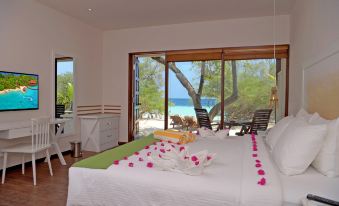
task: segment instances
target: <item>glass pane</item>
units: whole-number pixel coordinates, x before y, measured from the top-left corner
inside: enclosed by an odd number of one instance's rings
[[[175,62],[169,63],[169,123],[168,128],[173,128],[181,130],[196,130],[197,126],[195,112],[194,108],[205,108],[209,113],[211,121],[220,122],[220,99],[220,85],[221,61],[195,61],[193,62]]]
[[[56,118],[58,118],[74,120],[73,106],[74,100],[74,87],[73,64],[73,60],[57,60],[57,86],[56,90],[57,94],[56,103],[56,115],[55,113]],[[67,121],[63,132],[66,133],[70,133],[74,132],[74,121]]]
[[[224,84],[225,96],[225,122],[229,121],[244,122],[252,120],[255,110],[272,108],[272,102],[270,101],[272,88],[276,86],[276,64],[274,59],[260,59],[258,60],[248,60],[226,61],[225,64],[225,80]],[[274,125],[274,110],[271,115],[270,123]],[[231,135],[235,133],[235,131],[231,131]],[[240,128],[232,128],[237,130]]]
[[[157,129],[164,129],[164,105],[165,97],[164,99],[165,89],[165,64],[159,63],[156,59],[160,58],[164,59],[163,55],[158,57],[138,57],[139,65],[139,85],[137,85],[139,91],[138,118],[138,127],[137,137],[150,134]]]

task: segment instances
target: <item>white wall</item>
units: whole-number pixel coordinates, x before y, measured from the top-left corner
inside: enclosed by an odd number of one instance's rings
[[[27,120],[33,117],[43,116],[52,114],[53,102],[53,85],[52,75],[54,72],[54,61],[53,57],[54,53],[69,55],[75,56],[76,66],[76,102],[81,105],[101,104],[102,98],[101,82],[102,78],[101,72],[102,68],[102,36],[103,32],[78,21],[70,17],[37,3],[33,0],[1,0],[0,7],[0,70],[3,70],[39,74],[40,84],[40,108],[36,111],[24,111],[0,112],[0,123],[10,121]],[[67,147],[69,138],[62,139],[62,148],[64,151]],[[0,141],[1,146],[8,143],[4,141]],[[15,162],[10,156],[11,165]]]
[[[291,26],[290,35],[291,39],[290,66],[290,113],[296,113],[299,108],[303,106],[303,69],[315,60],[319,58],[320,56],[325,55],[325,52],[331,50],[334,44],[338,44],[339,40],[339,0],[297,0],[291,16]],[[339,65],[339,58],[334,65],[332,66]],[[317,71],[322,73],[322,68]]]
[[[182,49],[209,48],[218,47],[246,46],[265,45],[273,44],[273,17],[260,17],[256,18],[237,19],[217,21],[193,23],[141,28],[118,30],[109,31],[104,33],[103,48],[103,103],[107,104],[122,105],[122,113],[120,127],[120,141],[127,141],[128,133],[128,53],[142,51],[156,51]],[[277,16],[277,44],[289,44],[289,16]]]

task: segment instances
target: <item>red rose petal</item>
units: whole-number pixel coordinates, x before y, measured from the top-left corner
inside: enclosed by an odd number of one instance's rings
[[[211,156],[207,156],[207,159],[208,161],[212,159],[212,157]]]
[[[149,149],[150,147],[149,146],[145,146],[145,149]]]
[[[161,146],[164,146],[164,143],[161,143]]]
[[[258,169],[258,174],[261,175],[265,175],[265,171],[261,169],[259,171]]]
[[[263,166],[259,163],[255,164],[255,167],[259,167]]]
[[[160,149],[160,152],[165,153],[166,152],[165,149]]]
[[[195,162],[196,161],[199,159],[195,156],[193,156],[192,155],[191,160]]]
[[[258,163],[261,163],[261,161],[259,160],[254,160]]]
[[[134,155],[139,155],[139,152],[135,152]]]
[[[184,148],[183,146],[179,148],[179,150],[180,152],[184,150],[185,150],[185,146]]]
[[[152,168],[153,167],[153,163],[152,162],[148,162],[146,166],[149,168]]]
[[[133,167],[134,165],[131,161],[128,165],[129,167]]]
[[[151,154],[151,152],[149,152],[148,151],[147,156],[150,156]]]
[[[143,158],[139,157],[138,161],[139,160],[140,161],[144,161]]]
[[[252,154],[252,157],[257,157],[259,155],[256,154]]]
[[[196,160],[195,165],[199,165],[199,161],[197,161]]]
[[[115,160],[113,163],[114,165],[118,165],[119,164],[119,160]]]
[[[128,157],[125,157],[122,159],[127,160],[128,160]]]
[[[266,184],[266,179],[265,178],[261,178],[259,182],[258,183],[258,184],[263,186],[264,185]]]

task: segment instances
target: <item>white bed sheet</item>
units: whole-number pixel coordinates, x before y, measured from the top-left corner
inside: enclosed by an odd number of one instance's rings
[[[262,138],[258,137],[258,144],[259,156],[266,174],[267,184],[263,186],[258,185],[257,182],[260,178],[255,167],[255,162],[252,156],[250,137],[247,136],[243,137],[231,137],[225,140],[200,140],[189,145],[193,153],[207,148],[210,152],[217,153],[217,157],[210,167],[205,168],[203,176],[190,176],[174,172],[160,171],[136,165],[132,168],[124,167],[123,164],[118,166],[112,165],[108,170],[97,170],[81,168],[70,168],[69,175],[69,191],[67,205],[135,205],[144,206],[153,205],[170,206],[174,205],[187,206],[208,206],[248,205],[273,206],[282,204],[282,195],[280,181],[277,172],[272,164],[262,140]]]
[[[281,173],[280,174],[283,190],[283,199],[287,206],[288,202],[291,205],[301,205],[301,200],[306,197],[307,194],[312,194],[331,199],[339,201],[339,177],[334,178],[330,178],[323,175],[317,171],[313,167],[309,167],[307,171],[304,174],[300,175],[291,176],[287,176]]]

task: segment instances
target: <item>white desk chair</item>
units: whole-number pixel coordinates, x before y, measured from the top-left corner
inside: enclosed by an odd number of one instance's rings
[[[50,160],[49,149],[51,147],[49,134],[50,130],[50,118],[40,118],[36,119],[32,119],[32,143],[22,143],[14,145],[1,149],[0,152],[4,153],[3,169],[2,178],[2,184],[4,184],[7,164],[7,159],[8,153],[22,153],[22,175],[25,171],[25,154],[31,154],[32,156],[33,181],[34,185],[36,185],[36,166],[35,161],[36,157],[36,153],[45,150],[50,173],[51,177],[53,174]]]

